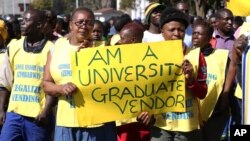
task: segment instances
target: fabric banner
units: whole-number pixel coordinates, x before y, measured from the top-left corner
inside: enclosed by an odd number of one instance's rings
[[[185,79],[181,67],[183,59],[182,41],[163,41],[165,42],[146,43],[121,45],[106,47],[102,47],[83,49],[78,52],[71,53],[71,58],[73,81],[78,86],[79,92],[74,97],[76,104],[82,106],[76,106],[76,110],[78,121],[85,125],[91,125],[111,121],[135,117],[142,111],[147,111],[153,114],[156,114],[166,112],[184,112],[186,107],[185,100]]]
[[[243,93],[242,112],[242,120],[244,125],[250,125],[250,105],[249,101],[250,97],[250,92],[249,87],[250,89],[250,82],[249,84],[250,78],[250,57],[249,48],[250,46],[248,46],[248,48],[244,53],[242,57],[242,89]]]
[[[250,4],[249,0],[227,0],[227,8],[231,10],[235,16],[249,16],[250,14]]]

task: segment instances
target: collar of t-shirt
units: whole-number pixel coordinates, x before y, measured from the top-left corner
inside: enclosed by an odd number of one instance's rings
[[[43,38],[36,47],[29,47],[28,45],[27,38],[25,38],[23,44],[24,49],[26,52],[39,53],[41,52],[45,45],[47,41],[47,39]]]
[[[209,45],[208,45],[205,47],[201,48],[201,52],[202,52],[204,56],[208,56],[214,51],[214,47],[213,49],[210,43]]]
[[[218,30],[215,30],[214,33],[214,37],[216,38],[220,38],[226,40],[231,40],[229,39],[234,40],[235,38],[233,34],[233,32],[229,35],[231,36],[226,36],[226,37],[221,35]]]

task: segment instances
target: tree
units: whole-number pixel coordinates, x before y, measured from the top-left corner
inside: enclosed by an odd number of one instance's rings
[[[55,13],[66,14],[70,14],[76,7],[76,0],[52,0],[53,2],[53,11],[57,12]]]
[[[190,11],[193,15],[197,15],[203,17],[205,17],[207,14],[208,10],[216,11],[214,10],[222,8],[225,6],[225,0],[148,0],[151,2],[158,2],[162,4],[164,4],[168,6],[174,6],[175,3],[179,1],[183,1],[188,3],[189,5]]]
[[[111,0],[102,0],[101,3],[101,7],[104,8],[110,7],[111,3]]]
[[[120,8],[126,10],[128,8],[133,8],[131,9],[135,8],[135,0],[121,0],[120,4]]]
[[[52,9],[52,0],[34,0],[31,4],[33,8],[37,9],[41,9],[39,10],[44,9]]]

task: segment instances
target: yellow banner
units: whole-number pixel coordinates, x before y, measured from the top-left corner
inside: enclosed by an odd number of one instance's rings
[[[72,53],[71,58],[73,81],[77,86],[80,91],[74,97],[75,105],[82,105],[75,108],[78,119],[78,121],[85,125],[91,125],[111,121],[135,117],[142,111],[147,111],[154,114],[173,111],[177,112],[177,111],[181,112],[185,111],[185,87],[184,76],[182,73],[181,65],[183,60],[182,41],[164,41],[166,42],[145,43],[92,48],[87,49],[83,49],[79,52]]]
[[[227,0],[227,8],[231,10],[235,16],[249,16],[250,14],[250,4],[249,0]]]

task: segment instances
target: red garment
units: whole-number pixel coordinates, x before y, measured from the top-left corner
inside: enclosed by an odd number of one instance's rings
[[[205,98],[207,93],[207,86],[206,82],[207,74],[207,68],[205,59],[203,53],[200,53],[199,59],[198,74],[196,80],[193,84],[188,86],[189,89],[192,93],[193,94],[197,97],[201,99]]]
[[[217,42],[215,37],[212,37],[210,41],[210,43],[212,46],[212,48],[216,48],[216,42]]]
[[[150,141],[150,132],[149,128],[140,123],[136,122],[132,122],[134,123],[130,123],[123,125],[117,127],[117,141]]]

